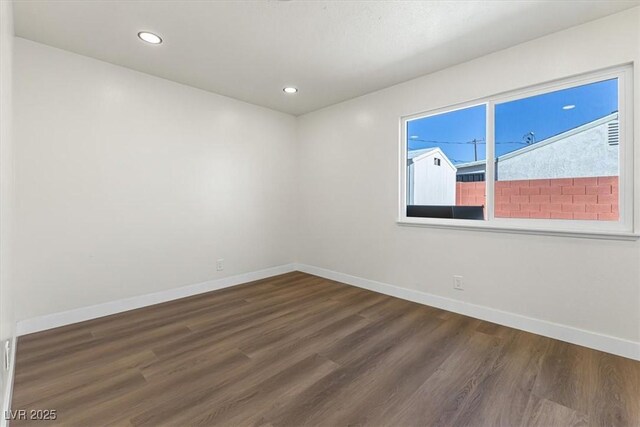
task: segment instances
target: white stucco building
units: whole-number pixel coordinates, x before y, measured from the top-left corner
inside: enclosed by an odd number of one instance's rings
[[[407,177],[408,199],[408,204],[413,205],[455,205],[456,195],[456,168],[453,164],[441,150],[437,147],[420,150],[410,151],[408,154],[408,173]]]
[[[618,113],[616,112],[526,147],[498,157],[496,164],[496,175],[498,181],[518,180],[610,176],[617,176],[619,172],[619,162]],[[457,165],[459,177],[483,174],[485,170],[485,161],[476,161]]]

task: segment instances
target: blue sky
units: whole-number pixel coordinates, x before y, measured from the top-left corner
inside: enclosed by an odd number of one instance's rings
[[[618,109],[617,80],[613,79],[495,105],[496,154],[501,155],[525,147],[524,136],[530,132],[534,133],[536,142],[540,141],[614,112]],[[475,160],[473,139],[477,139],[477,160],[485,159],[485,105],[478,106],[408,122],[407,136],[409,150],[439,146],[454,163],[461,163]],[[572,108],[562,109],[566,106],[575,106]]]

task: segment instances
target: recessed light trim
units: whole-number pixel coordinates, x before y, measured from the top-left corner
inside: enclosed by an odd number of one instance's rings
[[[568,104],[570,105],[566,105],[561,108],[564,110],[571,110],[575,108],[576,106],[573,104]]]
[[[161,44],[163,41],[161,37],[153,33],[145,31],[142,31],[137,34],[139,38],[147,43],[157,45]]]
[[[283,88],[283,91],[288,94],[294,94],[298,92],[298,89],[295,87],[287,87]]]

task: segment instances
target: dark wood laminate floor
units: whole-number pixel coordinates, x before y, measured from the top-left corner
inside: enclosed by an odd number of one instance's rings
[[[634,361],[371,292],[295,271],[281,276],[35,334],[19,338],[12,409],[56,409],[59,416],[55,422],[30,422],[34,425],[223,425],[290,426],[315,425],[428,426],[432,425],[469,426],[640,426],[640,362]]]

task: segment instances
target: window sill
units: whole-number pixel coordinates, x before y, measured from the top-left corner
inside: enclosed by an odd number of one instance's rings
[[[464,230],[519,234],[538,235],[567,237],[593,239],[633,241],[640,239],[640,234],[631,232],[617,231],[560,230],[544,228],[523,227],[498,225],[490,224],[485,221],[463,220],[448,220],[448,222],[454,221],[454,223],[436,222],[432,222],[423,220],[407,219],[396,220],[398,225],[402,226],[438,228]]]

